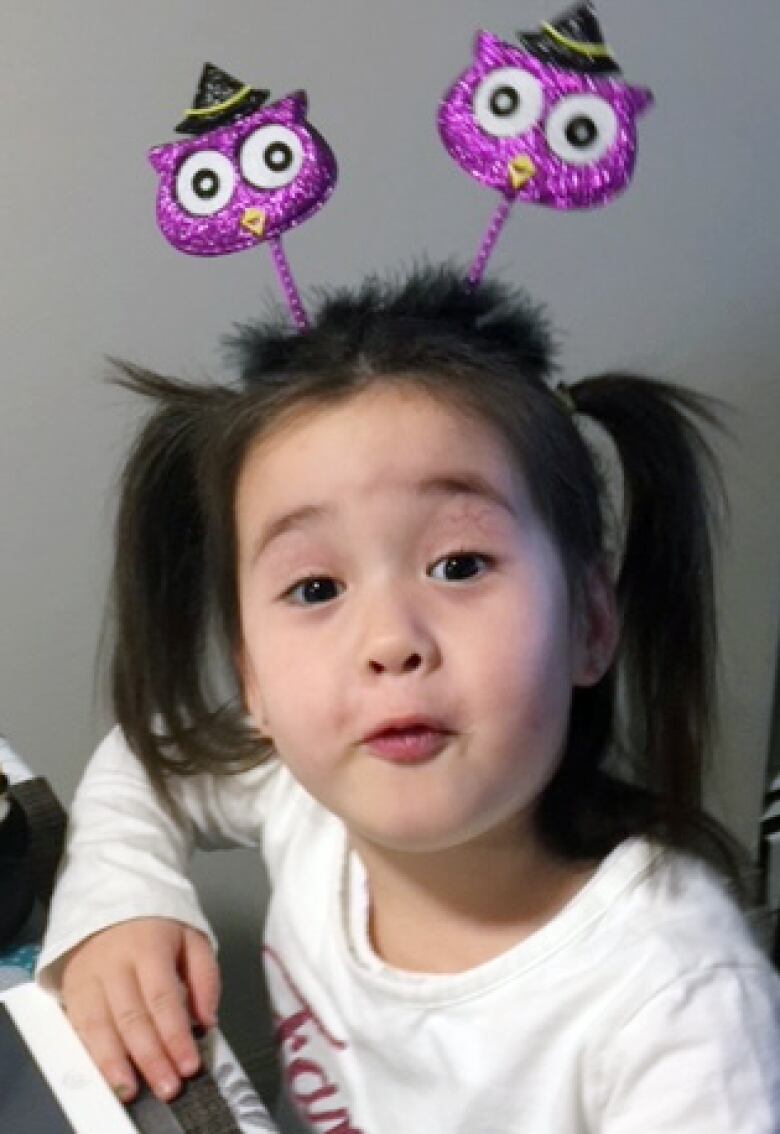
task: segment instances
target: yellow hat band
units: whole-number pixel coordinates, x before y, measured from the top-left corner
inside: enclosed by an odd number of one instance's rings
[[[252,88],[248,85],[245,85],[233,95],[219,104],[215,104],[204,108],[190,108],[185,113],[185,117],[201,117],[210,116],[220,113],[233,107],[239,103],[250,93]]]
[[[551,24],[543,22],[542,28],[548,35],[561,45],[576,53],[593,58],[606,58],[613,59],[613,54],[609,47],[603,44],[580,43],[567,37]]]

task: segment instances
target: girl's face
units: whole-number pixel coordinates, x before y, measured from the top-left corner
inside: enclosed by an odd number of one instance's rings
[[[609,665],[615,615],[608,584],[595,571],[585,609],[573,611],[560,555],[531,503],[528,488],[494,429],[422,391],[387,383],[374,386],[343,403],[300,415],[249,450],[237,488],[238,576],[243,638],[242,667],[247,705],[259,729],[272,738],[279,756],[310,794],[343,820],[356,841],[395,850],[428,851],[463,845],[533,811],[533,806],[555,770],[564,744],[573,685],[595,682]]]

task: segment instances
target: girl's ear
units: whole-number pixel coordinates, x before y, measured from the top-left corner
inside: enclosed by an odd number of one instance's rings
[[[619,639],[619,620],[615,589],[606,564],[601,562],[589,569],[586,580],[585,592],[580,598],[574,630],[573,682],[574,686],[593,686],[606,674],[614,659]]]

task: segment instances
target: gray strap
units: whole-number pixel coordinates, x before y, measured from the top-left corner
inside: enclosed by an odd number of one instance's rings
[[[189,1134],[242,1134],[236,1123],[228,1106],[218,1089],[215,1081],[209,1074],[202,1074],[187,1081],[181,1094],[169,1105],[181,1127]]]
[[[44,906],[48,906],[52,891],[57,867],[63,850],[67,819],[66,812],[46,780],[42,778],[35,778],[12,785],[10,791],[26,815],[30,830],[30,855],[36,895]]]

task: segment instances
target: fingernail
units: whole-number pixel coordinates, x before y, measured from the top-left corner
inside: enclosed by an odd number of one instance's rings
[[[129,1100],[132,1095],[132,1089],[127,1083],[121,1083],[113,1086],[112,1088],[113,1092],[121,1102],[125,1102]]]
[[[178,1088],[178,1084],[169,1079],[165,1079],[158,1082],[154,1091],[162,1100],[167,1101],[173,1098],[177,1092]]]
[[[194,1056],[189,1056],[179,1061],[179,1071],[185,1076],[193,1075],[198,1069],[200,1065],[199,1060]]]

